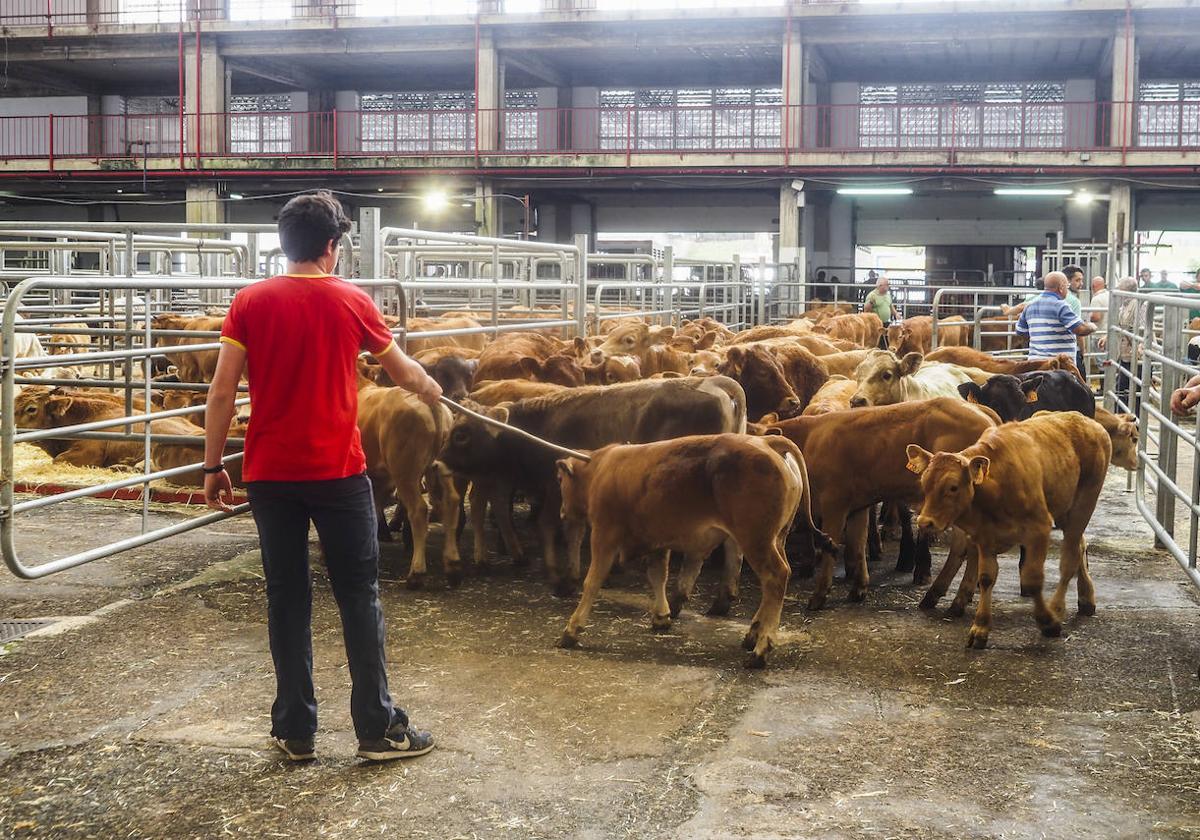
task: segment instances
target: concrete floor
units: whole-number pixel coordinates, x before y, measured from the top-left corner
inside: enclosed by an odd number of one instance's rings
[[[607,589],[580,651],[553,647],[573,604],[553,598],[535,574],[498,574],[447,592],[436,566],[427,591],[413,593],[394,581],[384,585],[393,691],[419,724],[436,731],[441,747],[428,757],[401,765],[369,766],[357,762],[347,707],[349,688],[336,611],[322,578],[314,611],[316,675],[322,717],[317,763],[289,767],[266,747],[273,682],[250,522],[241,519],[31,584],[0,577],[0,617],[85,614],[118,603],[89,624],[11,644],[0,657],[0,836],[59,838],[323,837],[726,838],[1200,837],[1200,614],[1196,595],[1133,511],[1116,471],[1089,533],[1099,607],[1094,619],[1069,618],[1060,639],[1042,639],[1016,589],[1016,558],[1004,558],[990,649],[970,652],[963,647],[968,621],[918,611],[919,589],[879,565],[867,604],[847,605],[838,586],[833,608],[811,616],[802,610],[811,584],[795,579],[786,608],[783,643],[765,672],[744,672],[738,644],[758,595],[750,578],[732,617],[718,620],[687,611],[668,635],[651,635],[641,574],[628,570]],[[21,541],[32,561],[74,548],[75,540],[134,528],[135,519],[116,505],[81,503],[24,521]],[[706,572],[696,606],[706,607],[714,582]],[[400,549],[389,546],[388,559],[402,565]]]

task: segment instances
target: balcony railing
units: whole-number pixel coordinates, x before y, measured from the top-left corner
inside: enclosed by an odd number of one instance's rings
[[[969,104],[950,103],[941,105],[652,107],[543,109],[285,112],[224,113],[196,115],[61,115],[0,117],[0,160],[73,160],[176,158],[184,168],[217,158],[325,158],[330,159],[371,158],[576,156],[624,156],[629,163],[650,155],[700,156],[811,155],[852,152],[945,154],[947,163],[954,163],[955,153],[1192,150],[1200,149],[1200,108],[1179,108],[1170,114],[1135,103]],[[1128,145],[1113,140],[1123,135],[1126,121],[1133,124]]]

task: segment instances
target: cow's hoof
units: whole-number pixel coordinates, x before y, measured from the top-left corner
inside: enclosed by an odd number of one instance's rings
[[[744,637],[741,644],[743,650],[748,651],[752,651],[756,648],[758,641],[758,635],[756,631],[750,630]]]
[[[923,571],[914,571],[913,580],[913,585],[926,585],[930,583],[932,578],[930,571],[927,570]]]
[[[1096,612],[1096,603],[1088,603],[1080,602],[1078,605],[1078,614],[1081,616],[1094,616]]]
[[[931,610],[936,608],[941,596],[937,593],[930,591],[925,594],[919,603],[919,609],[926,610]]]
[[[965,612],[965,604],[955,599],[946,609],[946,615],[955,618],[963,616]]]
[[[424,574],[410,572],[406,579],[406,586],[409,590],[418,591],[424,589]]]
[[[1062,627],[1060,622],[1055,621],[1041,626],[1039,627],[1043,636],[1049,638],[1060,637],[1062,632]]]
[[[966,643],[966,647],[981,650],[986,648],[988,640],[988,630],[974,626],[972,626],[967,635]]]
[[[448,587],[452,589],[456,589],[460,587],[463,581],[463,573],[461,569],[451,569],[446,571],[446,578]]]
[[[811,611],[815,611],[823,609],[825,607],[827,600],[827,596],[824,594],[820,594],[814,593],[810,598],[807,605],[807,609]]]
[[[731,609],[732,599],[723,595],[719,595],[708,610],[706,614],[713,617],[723,617],[728,615]]]
[[[764,669],[766,665],[766,656],[755,653],[751,653],[744,661],[744,665],[745,669],[758,670]]]
[[[895,569],[898,572],[912,572],[915,568],[915,563],[914,558],[902,556],[898,560]]]
[[[566,632],[564,632],[557,643],[557,647],[561,649],[575,649],[579,647],[580,643],[577,636],[573,636]]]
[[[671,618],[668,614],[667,616],[653,616],[651,623],[651,632],[657,634],[661,634],[669,632],[672,625]]]
[[[852,588],[848,593],[847,598],[848,602],[860,603],[865,601],[867,593],[865,589]]]
[[[672,619],[678,618],[682,610],[688,599],[684,596],[680,595],[674,595],[669,598],[669,614]]]
[[[554,596],[562,598],[573,598],[576,594],[576,588],[574,582],[567,580],[561,580],[554,583],[552,589]]]

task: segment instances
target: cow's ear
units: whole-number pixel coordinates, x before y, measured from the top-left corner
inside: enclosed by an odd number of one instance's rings
[[[674,337],[676,333],[675,327],[668,326],[657,329],[650,335],[651,343],[658,344],[670,342]]]
[[[1021,389],[1024,394],[1027,403],[1037,403],[1039,399],[1038,394],[1038,390],[1043,382],[1043,377],[1030,377],[1029,379],[1023,380],[1020,384]]]
[[[990,465],[990,460],[984,456],[974,456],[968,463],[968,469],[972,482],[977,485],[982,484],[987,478],[988,472]]]
[[[745,352],[744,348],[738,345],[736,345],[729,348],[726,354],[726,360],[735,365],[740,365],[744,362],[745,356]]]
[[[980,402],[979,397],[981,393],[980,387],[976,382],[971,381],[958,384],[957,389],[963,399],[970,403],[979,404]]]
[[[542,365],[539,360],[531,357],[523,357],[520,361],[519,365],[524,373],[535,378],[541,374],[542,370]]]
[[[464,360],[466,368],[472,377],[477,373],[479,365],[479,359],[467,359],[469,360]]]
[[[772,412],[763,415],[760,419],[760,424],[767,425],[779,422],[779,418],[778,413]]]
[[[64,418],[73,404],[74,398],[67,396],[58,396],[52,398],[47,401],[47,413],[56,418]]]
[[[1135,422],[1131,419],[1123,419],[1118,423],[1117,430],[1117,435],[1136,439],[1137,428]],[[1117,415],[1123,418],[1127,415]]]
[[[928,467],[933,454],[915,444],[909,444],[906,449],[906,454],[908,458],[907,469],[920,476]]]
[[[556,462],[556,467],[557,473],[560,478],[568,478],[573,476],[573,468],[569,460],[565,459],[561,459]]]
[[[576,353],[581,356],[587,353],[589,349],[586,339],[580,336],[576,336],[573,341],[573,347]]]
[[[704,333],[704,334],[695,344],[695,350],[707,350],[713,347],[718,336],[718,332],[715,330],[711,330]]]
[[[1063,369],[1061,354],[1052,358],[1047,363],[1046,370],[1059,370]]]
[[[924,359],[923,354],[916,352],[912,352],[905,355],[900,361],[901,375],[909,376],[915,373],[920,367]]]
[[[683,378],[686,376],[682,373],[677,371],[672,371],[668,370],[662,372],[662,378],[666,379]]]

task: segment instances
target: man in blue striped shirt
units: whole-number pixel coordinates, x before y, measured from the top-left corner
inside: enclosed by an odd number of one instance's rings
[[[1068,278],[1061,272],[1051,272],[1044,280],[1044,292],[1024,308],[1016,326],[1017,333],[1029,336],[1029,357],[1034,358],[1052,357],[1060,353],[1065,353],[1074,358],[1078,347],[1076,337],[1089,335],[1096,330],[1095,324],[1083,321],[1066,300],[1068,289]]]

